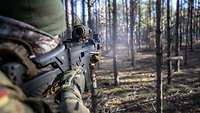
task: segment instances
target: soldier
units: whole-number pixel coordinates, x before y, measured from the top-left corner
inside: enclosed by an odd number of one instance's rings
[[[40,96],[34,95],[36,97],[30,97],[31,91],[27,88],[24,89],[22,88],[23,84],[30,80],[37,78],[37,74],[41,71],[48,71],[48,67],[42,70],[37,70],[37,68],[34,64],[30,59],[32,57],[41,55],[47,53],[56,48],[59,44],[60,40],[59,35],[66,30],[65,23],[65,19],[64,12],[61,1],[57,0],[3,0],[0,4],[0,16],[1,14],[0,23],[0,85],[0,112],[3,113],[44,113],[49,113],[55,109],[50,106],[50,108],[46,98],[41,98],[41,94]],[[63,101],[63,105],[62,110],[67,113],[89,113],[89,111],[83,104],[81,94],[84,89],[84,76],[79,66],[75,69],[65,73],[64,78],[72,79],[71,85],[68,87],[61,90],[64,91],[62,97]],[[35,82],[35,85],[42,83],[44,81]],[[33,25],[32,26],[22,23],[23,22]],[[25,93],[25,94],[22,93],[22,89]],[[59,98],[57,95],[54,97]]]

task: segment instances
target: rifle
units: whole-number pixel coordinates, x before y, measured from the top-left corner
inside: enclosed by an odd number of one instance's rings
[[[22,88],[27,96],[33,97],[36,96],[44,96],[48,97],[49,95],[56,94],[57,92],[64,83],[56,79],[63,75],[67,71],[69,71],[78,66],[81,66],[85,72],[86,83],[88,83],[89,89],[92,87],[94,88],[94,83],[91,83],[93,79],[90,72],[93,72],[94,70],[90,71],[91,67],[95,65],[93,64],[99,60],[95,60],[94,56],[95,56],[99,53],[96,50],[95,41],[90,38],[89,38],[91,31],[87,27],[80,25],[74,27],[73,36],[75,38],[66,40],[61,43],[54,49],[47,53],[35,56],[30,56],[31,61],[34,63],[39,71],[37,75],[32,78],[21,85]],[[18,40],[20,38],[26,37],[31,39],[33,35],[34,36],[40,37],[42,35],[49,37],[51,37],[52,36],[35,28],[25,23],[12,19],[6,17],[0,16],[0,22],[2,26],[0,26],[0,30],[3,30],[0,32],[1,40],[5,40],[9,37],[7,36],[13,37],[13,40],[16,36]],[[8,32],[1,32],[3,31],[10,31]],[[27,48],[29,48],[29,45],[27,45]],[[16,32],[18,32],[19,33],[17,35]],[[92,58],[92,62],[90,62],[91,60]],[[9,30],[12,29],[13,31]]]
[[[91,32],[88,27],[81,25],[79,25],[74,27],[73,33],[73,37],[72,39],[68,39],[62,42],[58,47],[51,51],[47,53],[32,59],[32,60],[36,65],[38,69],[51,65],[53,68],[47,71],[42,73],[34,79],[28,82],[23,85],[23,89],[27,89],[25,93],[30,94],[27,96],[34,96],[41,95],[46,96],[56,92],[57,90],[55,89],[60,89],[57,87],[62,85],[62,83],[58,82],[59,81],[55,82],[55,78],[59,75],[63,74],[67,71],[71,70],[77,66],[81,66],[84,71],[86,80],[86,89],[90,89],[93,88],[92,84],[93,86],[92,80],[94,80],[91,75],[90,66],[91,62],[90,61],[92,57],[98,54],[98,52],[96,52],[95,44],[94,40],[93,40],[89,37]],[[28,93],[31,92],[31,94]]]

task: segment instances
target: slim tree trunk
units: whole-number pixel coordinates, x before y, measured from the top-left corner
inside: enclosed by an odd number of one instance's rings
[[[165,18],[165,8],[166,8],[165,4],[166,0],[161,0],[161,24],[162,22],[161,28],[161,32],[163,32],[164,34],[165,30],[165,26],[166,26],[165,20],[164,16]]]
[[[106,51],[108,51],[108,13],[107,0],[105,0],[105,5],[106,19],[106,26],[105,24],[106,28]]]
[[[92,28],[92,31],[94,31],[93,20],[92,21],[93,17],[92,8],[93,3],[92,5],[92,0],[88,0],[87,2],[88,10],[88,25],[91,30]],[[96,103],[97,105],[96,100],[96,90],[94,86],[96,83],[95,84],[93,80],[92,82],[91,87],[91,95],[92,99],[91,97],[92,101],[91,99],[92,103],[92,112],[95,113],[96,113]],[[94,70],[91,64],[90,69],[90,75],[92,79],[94,80],[95,76],[94,75]]]
[[[95,64],[90,63],[89,65],[90,71],[90,80],[92,83],[90,85],[91,98],[92,106],[92,113],[96,113],[97,111],[96,107],[97,107],[96,95],[97,93],[96,89],[97,89],[96,77],[95,72]]]
[[[150,38],[151,28],[151,4],[152,0],[148,0],[148,6],[147,19],[147,44],[150,49],[151,47],[151,38],[150,40],[151,36]]]
[[[124,23],[125,19],[125,15],[126,17],[125,12],[125,7],[126,9],[124,0],[122,0],[122,13],[123,15],[122,20]]]
[[[139,1],[138,6],[138,17],[139,15],[138,19],[139,17],[138,21],[139,19],[138,24],[138,33],[139,31],[138,39],[139,49],[141,49],[141,15],[142,17],[141,12],[141,1]]]
[[[183,32],[182,33],[183,27],[183,20],[184,22],[183,17],[183,0],[180,0],[180,15],[181,19],[180,17],[181,21],[180,19],[179,31],[180,35],[179,33],[180,37],[180,41],[179,43],[180,45],[180,50],[182,48],[182,44]]]
[[[193,4],[194,0],[189,0],[190,5],[189,3],[190,7],[190,23],[189,21],[190,25],[190,50],[193,51],[193,24],[192,26],[193,22],[192,23],[193,19]]]
[[[96,2],[93,9],[95,10],[93,12],[97,13],[95,15],[95,20],[96,18],[95,23],[95,33],[98,33],[98,29],[99,31],[98,26],[98,2],[96,0]]]
[[[196,27],[198,26],[197,17],[198,17],[197,10],[198,12],[197,7],[197,2],[199,1],[195,0],[194,1],[194,9],[195,7],[194,12],[194,24],[195,22],[194,26],[195,36],[195,41],[197,41],[197,36],[198,38],[197,33],[198,29],[197,31],[198,28]]]
[[[160,0],[156,0],[156,11],[157,17],[156,21],[157,19],[156,23],[157,21],[156,28],[156,63],[157,79],[157,86],[156,84],[157,90],[157,113],[163,113],[163,106],[162,102],[163,98],[162,93],[162,70],[161,66],[162,68],[161,62],[162,64],[161,59],[162,55],[160,54],[162,54],[161,49],[161,41],[160,37],[161,33],[160,29],[161,17],[161,2]]]
[[[85,15],[85,0],[82,0],[82,19],[84,26],[86,24]]]
[[[187,19],[186,31],[186,35],[185,48],[185,52],[184,57],[185,55],[184,64],[187,65],[187,55],[188,49],[187,51],[188,47],[189,42],[188,41],[190,40],[188,40],[191,34],[190,32],[189,34],[189,29],[191,28],[190,25],[191,27],[190,22],[190,18],[191,20],[190,15],[191,15],[190,12],[191,8],[189,7],[191,7],[190,2],[191,4],[190,0],[188,2],[188,6]]]
[[[176,25],[175,29],[176,27],[175,32],[176,39],[175,52],[175,56],[179,56],[180,52],[180,43],[179,45],[180,40],[179,37],[180,39],[179,34],[179,0],[177,0],[176,11]],[[178,69],[180,68],[178,67],[180,62],[181,61],[176,61],[175,70],[176,71],[180,71]]]
[[[69,0],[65,0],[65,9],[66,21],[66,25],[67,31],[66,29],[66,34],[65,34],[67,38],[72,38],[72,18],[71,9],[72,11],[71,1]]]
[[[69,9],[69,0],[65,0],[64,4],[65,2],[65,13],[66,17],[65,15],[66,21],[66,26],[67,30],[70,29],[70,25],[69,21],[70,23],[69,19],[70,17],[68,13],[70,12]]]
[[[77,0],[73,0],[73,2],[74,8],[73,6],[74,10],[74,13],[77,14]]]
[[[198,34],[197,39],[199,42],[200,36],[200,15],[199,17],[200,13],[200,7],[199,9],[200,5],[200,0],[198,0],[198,6],[197,10],[198,20],[197,19],[198,23],[198,27],[197,30]]]
[[[198,42],[200,38],[200,16],[198,16],[198,38],[197,36],[198,40],[197,38]],[[200,8],[198,7],[197,11],[198,11],[198,15],[200,15]],[[200,6],[199,2],[200,4],[200,0],[198,0],[198,5],[199,7]]]
[[[129,24],[128,11],[128,0],[125,0],[126,14],[126,33],[127,37],[126,35],[127,39],[127,44],[128,56],[130,56],[129,50],[130,52],[129,44],[130,46],[129,41],[129,35],[128,37],[129,31]]]
[[[112,38],[112,23],[111,10],[111,2],[112,1],[108,0],[108,11],[109,25],[109,36],[111,40]],[[110,45],[113,43],[110,39],[109,43],[110,42],[109,46]],[[112,47],[111,46],[111,48],[112,48]]]
[[[88,0],[87,4],[88,6],[88,24],[89,28],[91,28],[94,32],[93,23],[92,16],[93,18],[92,11],[92,0]]]
[[[74,4],[73,0],[71,0],[71,20],[72,18],[71,22],[73,22],[71,24],[73,28],[74,25]]]
[[[167,0],[167,56],[168,58],[171,57],[171,44],[170,29],[170,0]],[[167,83],[170,84],[171,82],[172,67],[172,63],[171,60],[169,60],[168,59],[167,64],[168,77],[166,78],[168,78],[167,81],[168,79]]]
[[[113,0],[113,29],[112,27],[113,31],[113,36],[112,34],[113,38],[112,36],[113,42],[113,62],[114,76],[114,81],[116,86],[119,85],[119,80],[117,67],[116,54],[116,46],[117,32],[117,7],[116,0]]]
[[[131,52],[131,56],[132,62],[131,63],[134,68],[135,62],[135,58],[134,53],[135,55],[134,50],[134,38],[133,40],[134,36],[133,38],[134,28],[135,20],[134,15],[135,17],[134,13],[135,15],[134,8],[136,7],[134,7],[136,3],[136,1],[130,0],[130,40]]]

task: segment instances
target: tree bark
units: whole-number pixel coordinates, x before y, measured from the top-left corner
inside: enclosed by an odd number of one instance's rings
[[[138,19],[139,17],[138,22],[138,35],[139,33],[138,38],[139,49],[141,49],[141,15],[142,17],[141,12],[141,1],[139,1],[138,8]]]
[[[176,9],[176,20],[175,33],[176,39],[175,52],[175,56],[179,56],[180,52],[180,43],[179,30],[179,0],[177,0]],[[176,61],[175,67],[175,71],[180,71],[177,69],[179,69],[178,65],[179,67],[178,62],[180,61]]]
[[[136,5],[136,1],[130,0],[130,39],[131,53],[131,59],[132,59],[131,63],[134,68],[135,64],[135,56],[134,47],[135,49],[134,44],[134,38],[133,40],[134,37],[133,36],[135,24],[135,17],[134,19],[135,13],[134,9]]]
[[[147,19],[147,44],[150,49],[151,47],[151,38],[150,40],[151,36],[150,38],[151,28],[151,2],[153,1],[149,0],[148,1],[148,6]]]
[[[66,30],[65,34],[67,38],[72,38],[72,18],[71,9],[72,11],[71,1],[69,0],[65,0],[64,4],[65,2],[65,13],[66,17],[65,15],[66,21]]]
[[[171,44],[170,29],[170,0],[167,0],[167,56],[168,58],[171,57]],[[168,77],[167,82],[169,84],[171,84],[171,80],[172,70],[172,64],[171,60],[168,60],[167,63],[167,67],[168,75],[167,79]]]
[[[116,86],[119,85],[119,80],[117,67],[116,52],[116,46],[117,32],[117,7],[116,0],[113,0],[113,29],[112,27],[113,31],[113,36],[112,34],[113,38],[112,36],[113,42],[113,62],[114,76],[114,82]]]
[[[88,25],[91,30],[92,28],[92,31],[94,31],[93,24],[93,19],[92,21],[93,16],[92,11],[92,0],[88,0],[87,4],[88,8]]]
[[[190,5],[189,3],[190,9],[190,14],[189,12],[190,16],[190,23],[189,21],[190,25],[190,29],[189,27],[190,31],[190,50],[193,51],[193,24],[192,26],[193,22],[192,23],[193,19],[193,4],[194,0],[189,0]]]
[[[157,90],[157,113],[163,113],[163,106],[162,102],[163,98],[162,91],[162,70],[161,66],[162,68],[161,62],[162,64],[161,59],[162,55],[160,54],[162,54],[161,49],[161,39],[160,37],[161,33],[160,29],[161,17],[161,2],[160,0],[156,0],[156,12],[157,16],[156,21],[157,19],[156,23],[157,21],[156,28],[156,64],[157,80],[157,86],[156,84]]]
[[[109,25],[109,35],[110,39],[112,39],[112,22],[111,9],[111,2],[112,1],[108,0],[108,11]],[[111,45],[113,43],[112,40],[109,41],[110,44],[108,45]],[[112,47],[111,46],[111,48],[112,48]]]
[[[125,0],[126,14],[126,30],[127,44],[128,56],[130,56],[130,52],[129,54],[130,49],[129,38],[129,34],[128,36],[129,32],[129,25],[128,12],[128,0]]]
[[[72,28],[74,25],[74,4],[73,0],[71,0],[71,20],[72,18],[71,22]]]
[[[106,39],[105,37],[106,41],[106,51],[108,51],[108,13],[107,0],[105,0],[105,6],[106,20],[106,26],[105,24],[106,28]]]
[[[197,41],[199,41],[200,37],[199,38],[200,34],[200,16],[198,16],[198,21],[197,19],[198,23],[198,27],[197,30],[198,34],[197,37]],[[198,15],[200,15],[200,11],[198,10],[200,10],[199,5],[200,7],[200,0],[198,0],[197,3],[198,3],[197,14]]]
[[[181,50],[182,47],[182,44],[183,32],[182,33],[183,29],[183,20],[184,22],[183,17],[183,0],[180,0],[180,16],[181,18],[179,27],[179,31],[180,35],[179,33],[180,37],[180,41],[179,43],[180,45],[179,44]]]
[[[82,0],[82,19],[84,26],[86,24],[85,15],[85,0]]]
[[[185,49],[185,55],[184,53],[185,59],[184,60],[184,64],[187,65],[188,55],[187,57],[188,52],[187,48],[188,50],[189,40],[187,40],[191,37],[189,36],[193,34],[191,32],[189,33],[190,30],[189,30],[191,27],[190,19],[191,21],[190,14],[191,16],[190,11],[191,11],[191,7],[190,3],[191,5],[191,0],[188,1],[188,6],[187,19],[186,32],[187,33],[186,36]]]

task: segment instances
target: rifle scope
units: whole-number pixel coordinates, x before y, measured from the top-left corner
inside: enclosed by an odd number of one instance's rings
[[[74,25],[73,34],[73,39],[78,40],[82,40],[89,39],[91,32],[91,30],[87,27],[83,25],[76,25],[75,27]]]

